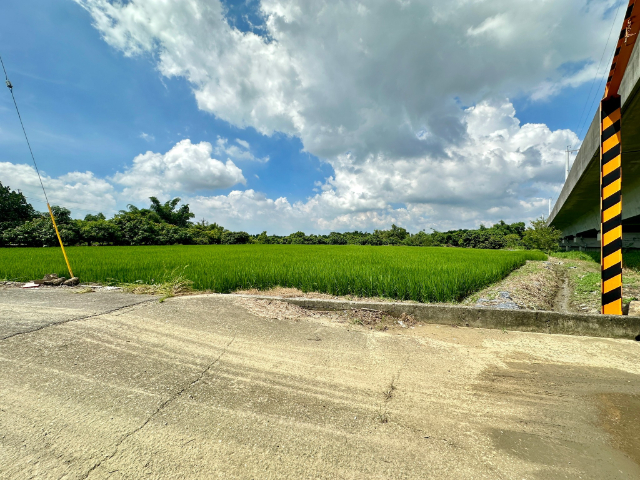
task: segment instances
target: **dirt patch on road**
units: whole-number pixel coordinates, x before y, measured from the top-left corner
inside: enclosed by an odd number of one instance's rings
[[[234,294],[242,295],[263,296],[270,296],[284,298],[300,298],[323,299],[339,299],[340,297],[322,293],[314,292],[304,292],[301,290],[296,288],[282,287],[278,286],[267,290],[259,290],[255,288],[235,291]]]
[[[244,298],[240,297],[234,301],[245,308],[251,313],[259,317],[283,320],[290,320],[297,321],[303,318],[313,318],[324,317],[338,319],[339,315],[335,312],[331,312],[308,310],[293,304],[283,301],[263,299]]]
[[[273,319],[298,321],[304,318],[321,318],[336,323],[359,325],[366,328],[381,331],[385,331],[394,326],[404,328],[413,327],[419,323],[410,315],[404,313],[398,318],[378,310],[365,308],[360,308],[337,311],[323,311],[306,309],[283,301],[267,299],[241,297],[236,299],[237,303],[256,316]]]
[[[286,298],[305,298],[312,299],[335,300],[362,302],[387,302],[410,303],[420,303],[412,300],[400,300],[383,297],[362,297],[354,295],[349,295],[339,296],[316,292],[304,292],[300,289],[288,287],[282,287],[278,286],[267,290],[259,290],[254,288],[243,290],[238,290],[232,293],[239,295],[264,296]]]
[[[612,443],[615,447],[624,452],[633,460],[640,465],[640,430],[637,428],[640,423],[640,396],[636,395],[617,393],[598,394],[597,400],[601,415],[601,425],[611,436]]]
[[[496,404],[504,404],[516,409],[526,408],[531,398],[546,398],[537,407],[539,416],[546,419],[546,424],[524,421],[515,429],[500,424],[511,415],[507,410],[490,434],[497,449],[520,459],[555,469],[562,466],[571,471],[575,468],[582,468],[591,472],[599,472],[602,478],[629,478],[640,463],[640,435],[637,428],[640,417],[640,397],[636,393],[638,376],[612,368],[597,368],[566,364],[546,364],[532,357],[527,360],[506,363],[506,368],[497,367],[486,369],[476,387],[477,391],[490,393],[495,399]],[[618,457],[614,464],[606,465],[602,463],[602,444],[584,442],[587,438],[599,439],[619,451],[610,453]],[[561,430],[573,430],[573,435],[559,435],[552,437],[549,433],[552,428],[561,426]],[[574,402],[581,404],[580,412],[569,412],[577,406]],[[592,394],[595,384],[597,389],[608,393]]]

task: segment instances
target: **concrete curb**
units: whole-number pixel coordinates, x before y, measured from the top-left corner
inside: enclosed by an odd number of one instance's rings
[[[503,310],[452,305],[385,302],[363,302],[299,298],[286,298],[266,296],[236,295],[240,297],[282,301],[312,310],[347,310],[364,308],[377,310],[399,318],[404,313],[413,316],[416,320],[426,323],[463,326],[480,328],[501,329],[532,332],[599,337],[619,338],[640,340],[640,316],[627,316],[580,314],[566,314],[548,311],[516,310]]]

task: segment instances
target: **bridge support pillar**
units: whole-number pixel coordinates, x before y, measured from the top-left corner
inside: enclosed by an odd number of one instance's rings
[[[622,215],[621,176],[621,135],[620,131],[621,117],[621,98],[616,95],[602,100],[600,106],[601,119],[600,126],[601,139],[600,143],[601,175],[600,173],[601,211],[601,268],[602,314],[622,315]]]

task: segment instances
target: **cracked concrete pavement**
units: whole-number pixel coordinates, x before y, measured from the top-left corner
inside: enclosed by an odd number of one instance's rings
[[[86,318],[97,315],[103,314],[153,300],[154,296],[142,295],[130,295],[116,291],[106,292],[99,294],[76,294],[80,289],[39,288],[35,289],[7,288],[0,287],[0,339],[5,339],[13,336],[38,330],[52,325]]]
[[[172,298],[160,304],[155,299],[111,292],[75,295],[69,291],[0,289],[0,478],[136,479],[141,478],[428,478],[443,479],[640,478],[640,440],[636,427],[640,419],[639,344],[632,341],[426,325],[382,332],[339,321],[331,315],[288,320],[261,315],[234,296],[206,295]]]

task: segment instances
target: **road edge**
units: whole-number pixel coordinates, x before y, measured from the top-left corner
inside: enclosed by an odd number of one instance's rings
[[[453,305],[354,301],[323,299],[289,298],[266,296],[233,294],[229,296],[286,302],[306,309],[327,311],[336,310],[371,309],[380,311],[399,318],[403,313],[412,316],[415,320],[426,323],[494,329],[502,329],[529,332],[629,339],[640,340],[640,316],[626,316],[591,314],[563,313],[538,310],[506,310]]]

